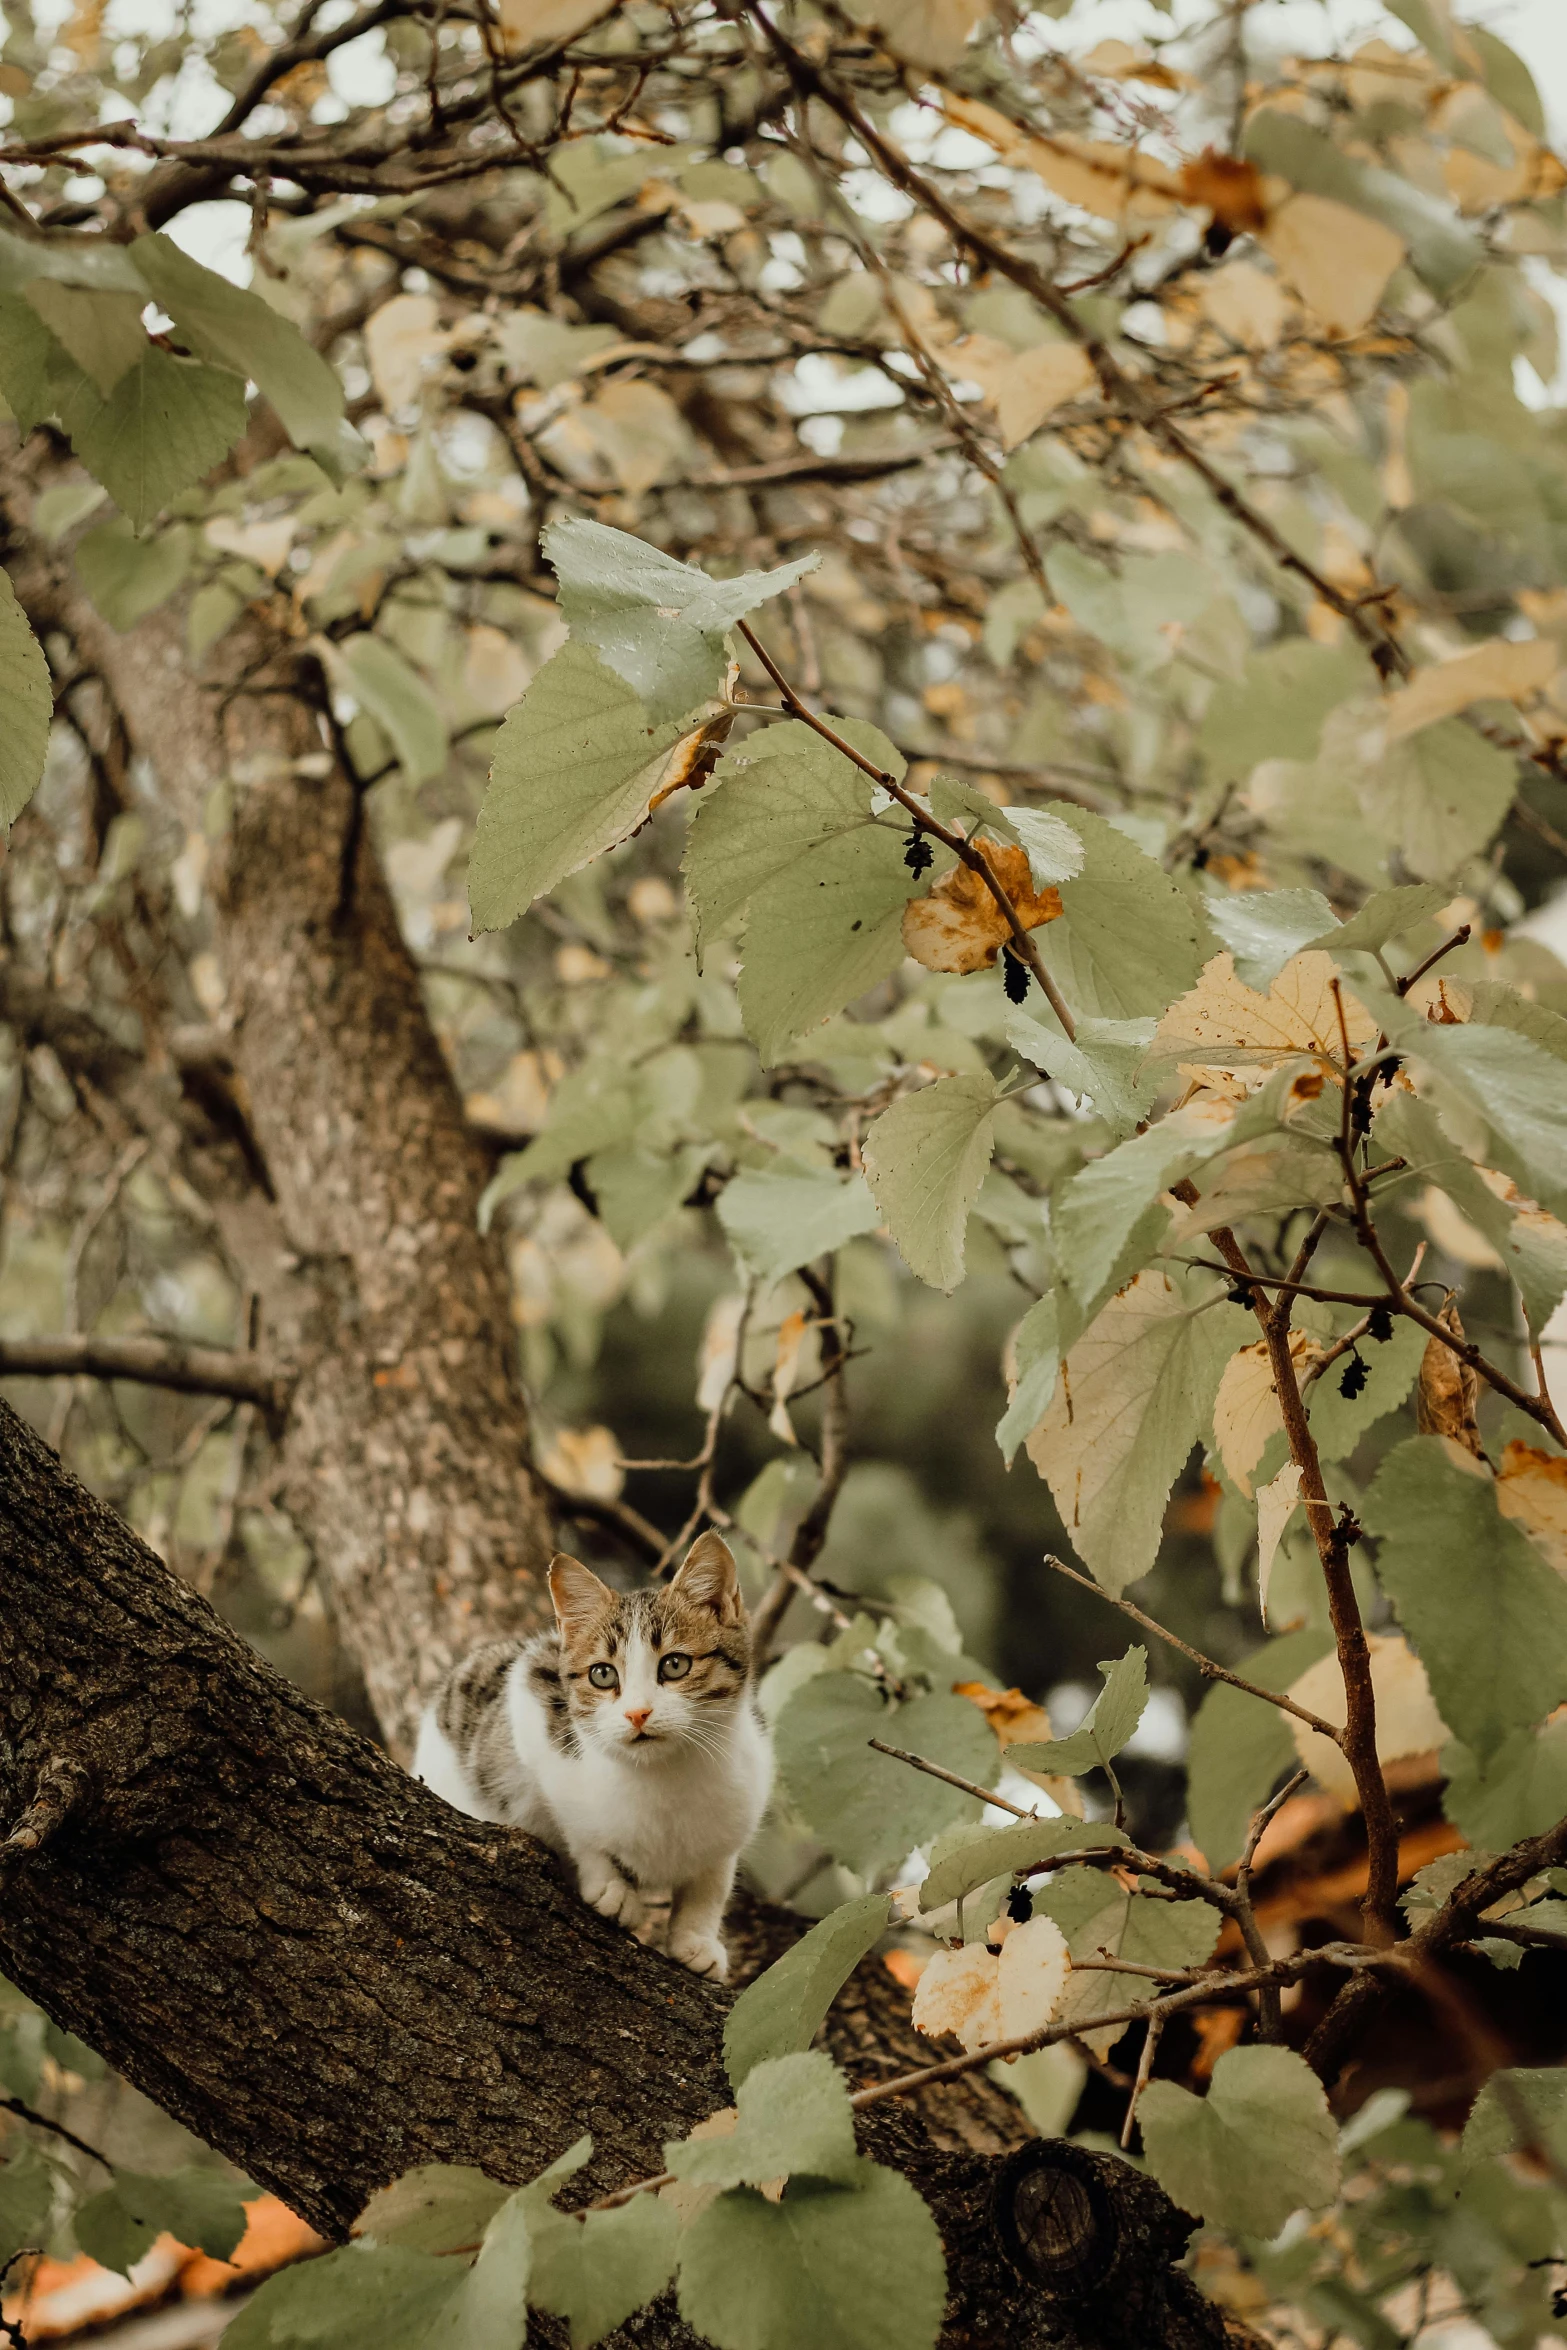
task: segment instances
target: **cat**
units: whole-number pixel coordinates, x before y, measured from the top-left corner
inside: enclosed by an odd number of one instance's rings
[[[668,1953],[698,1974],[724,1981],[729,1967],[720,1929],[740,1853],[763,1817],[773,1781],[771,1743],[754,1697],[748,1624],[732,1554],[716,1532],[700,1536],[668,1585],[621,1594],[565,1553],[554,1556],[548,1576],[556,1626],[526,1639],[487,1642],[454,1668],[425,1712],[414,1757],[413,1775],[470,1817],[507,1823],[535,1835],[573,1861],[584,1901],[629,1931],[653,1938],[647,1904],[669,1897]]]

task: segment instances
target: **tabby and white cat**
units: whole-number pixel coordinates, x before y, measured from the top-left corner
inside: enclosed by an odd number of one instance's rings
[[[548,1573],[557,1626],[523,1641],[490,1641],[454,1668],[423,1717],[413,1774],[464,1813],[524,1829],[571,1858],[584,1900],[632,1932],[645,1926],[647,1902],[669,1898],[668,1953],[697,1973],[725,1979],[728,1959],[719,1932],[740,1852],[762,1819],[772,1783],[772,1750],[752,1690],[749,1629],[731,1552],[715,1533],[700,1536],[669,1585],[630,1593],[615,1593],[579,1561],[558,1553]]]

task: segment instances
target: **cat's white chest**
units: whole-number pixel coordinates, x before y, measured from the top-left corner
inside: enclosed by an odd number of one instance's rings
[[[771,1753],[765,1732],[747,1707],[717,1753],[689,1749],[642,1763],[594,1752],[554,1759],[544,1791],[571,1847],[593,1842],[611,1854],[643,1886],[673,1887],[734,1856],[751,1839],[765,1810],[771,1786]]]

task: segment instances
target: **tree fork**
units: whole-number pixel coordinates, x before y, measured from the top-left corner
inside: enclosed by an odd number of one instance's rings
[[[662,2167],[663,2144],[730,2100],[719,2051],[727,1999],[581,1905],[560,1869],[529,1838],[455,1814],[367,1741],[277,1676],[0,1402],[0,1824],[35,1827],[5,1854],[0,1959],[17,1984],[151,2096],[330,2236],[341,2237],[371,2191],[422,2160],[470,2162],[507,2181],[528,2178],[588,2128],[597,2144],[580,2189],[585,2200]],[[1226,2340],[1221,2317],[1173,2265],[1189,2226],[1155,2187],[1118,2165],[1038,2142],[1011,2161],[936,2145],[919,2114],[900,2104],[863,2117],[863,2143],[926,2192],[950,2247],[949,2345],[1013,2341],[1045,2350],[1197,2350]],[[881,2047],[874,1962],[847,1991],[833,2045],[851,2068],[869,2036]],[[652,2346],[691,2340],[665,2305],[634,2320],[627,2337]],[[1064,2164],[1073,2181],[1046,2191],[1039,2178]],[[763,1943],[791,1929],[761,1913]]]

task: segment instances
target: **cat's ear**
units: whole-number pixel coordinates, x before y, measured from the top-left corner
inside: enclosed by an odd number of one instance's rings
[[[716,1532],[709,1530],[700,1536],[689,1551],[672,1581],[671,1592],[687,1603],[708,1608],[721,1623],[737,1623],[744,1619],[744,1611],[734,1557],[728,1546]]]
[[[614,1594],[589,1568],[567,1554],[557,1553],[552,1560],[548,1573],[548,1582],[558,1627],[564,1636],[579,1631],[596,1619],[613,1603]]]

